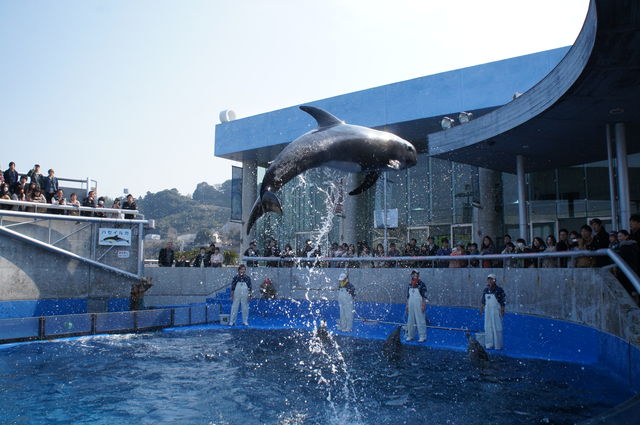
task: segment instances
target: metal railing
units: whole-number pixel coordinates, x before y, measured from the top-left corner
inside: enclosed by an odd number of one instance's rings
[[[0,209],[0,214],[5,214],[10,215],[11,212],[39,213],[45,213],[50,210],[65,211],[69,214],[71,212],[79,214],[83,212],[94,214],[98,213],[112,216],[107,218],[124,218],[124,214],[131,215],[141,220],[144,220],[144,215],[137,210],[122,209],[106,208],[107,207],[100,208],[66,205],[62,205],[24,201],[6,200],[0,199],[0,205],[5,205],[10,206],[14,209]],[[23,211],[27,208],[33,208],[33,211]]]
[[[598,257],[609,257],[640,294],[640,279],[631,267],[614,251],[610,249],[595,250],[529,253],[473,255],[447,256],[441,256],[355,257],[261,257],[242,256],[242,262],[249,266],[261,263],[277,263],[279,267],[286,267],[293,263],[292,267],[332,267],[343,268],[365,263],[367,267],[373,267],[377,263],[386,263],[377,267],[409,267],[422,268],[423,264],[426,268],[437,267],[446,262],[466,262],[465,268],[476,261],[480,263],[476,268],[481,268],[482,261],[502,261],[501,267],[513,268],[524,267],[518,265],[527,260],[538,259],[563,259],[574,260],[563,267],[575,267],[575,260],[579,258]],[[558,260],[555,266],[540,266],[540,268],[561,268]]]

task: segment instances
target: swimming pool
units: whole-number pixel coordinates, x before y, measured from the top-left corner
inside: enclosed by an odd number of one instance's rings
[[[309,332],[293,330],[217,329],[211,328],[152,334],[97,336],[15,346],[2,351],[3,360],[1,397],[8,408],[0,415],[2,423],[64,424],[69,423],[113,424],[118,423],[207,423],[220,424],[303,423],[307,424],[340,423],[418,423],[513,424],[538,422],[547,418],[554,423],[571,423],[594,415],[631,396],[630,392],[619,389],[617,382],[589,367],[565,363],[496,357],[490,369],[483,375],[471,367],[464,353],[405,345],[400,362],[390,362],[380,355],[381,341],[335,336],[335,343],[323,344]]]
[[[403,345],[401,360],[392,363],[381,355],[382,338],[394,327],[358,323],[354,334],[369,338],[352,337],[335,334],[329,342],[322,342],[307,329],[290,329],[291,325],[266,311],[253,320],[254,328],[233,328],[217,325],[175,329],[154,333],[97,336],[6,346],[0,352],[0,398],[6,407],[0,414],[1,423],[60,424],[74,423],[109,424],[125,423],[244,424],[371,424],[423,423],[428,424],[485,424],[573,423],[595,415],[632,396],[634,391],[609,372],[595,364],[516,358],[494,355],[489,369],[481,372],[473,368],[461,348],[446,350],[435,348],[453,333],[430,333],[431,345]],[[463,339],[459,333],[449,337],[452,345]]]

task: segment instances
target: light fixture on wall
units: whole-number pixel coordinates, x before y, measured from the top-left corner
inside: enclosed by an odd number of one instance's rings
[[[441,123],[440,123],[443,130],[449,129],[455,125],[455,120],[449,117],[446,117],[446,116],[442,118]]]
[[[464,111],[459,113],[458,118],[460,124],[466,123],[470,121],[472,119],[473,115],[472,113],[466,112],[465,113]]]

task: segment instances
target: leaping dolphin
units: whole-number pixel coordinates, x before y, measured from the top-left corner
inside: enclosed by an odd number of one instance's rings
[[[349,172],[368,172],[361,185],[348,194],[355,195],[362,193],[376,182],[381,172],[388,170],[398,170],[413,167],[417,163],[415,147],[409,142],[391,133],[360,126],[348,124],[322,109],[310,106],[300,106],[300,109],[311,115],[318,122],[318,128],[301,136],[286,146],[269,166],[262,181],[259,196],[252,209],[247,225],[246,233],[249,234],[250,230],[258,219],[267,212],[283,213],[279,199],[273,194],[296,176],[307,170],[324,165]]]

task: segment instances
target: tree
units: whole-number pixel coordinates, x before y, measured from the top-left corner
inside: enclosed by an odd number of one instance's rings
[[[208,229],[200,229],[197,233],[195,238],[194,243],[197,246],[207,246],[212,242],[213,238],[212,232]]]

